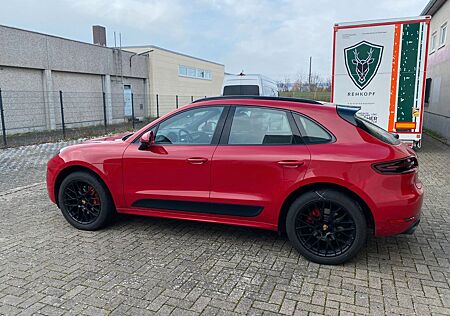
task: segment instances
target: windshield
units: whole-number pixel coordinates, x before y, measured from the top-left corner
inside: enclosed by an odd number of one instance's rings
[[[356,114],[355,117],[356,122],[358,127],[359,127],[371,135],[380,140],[384,142],[392,145],[396,145],[400,144],[400,140],[398,139],[393,135],[387,131],[376,125],[370,121],[358,114]]]
[[[223,94],[224,96],[241,95],[260,95],[260,93],[258,85],[232,85],[230,86],[225,86],[224,89]]]

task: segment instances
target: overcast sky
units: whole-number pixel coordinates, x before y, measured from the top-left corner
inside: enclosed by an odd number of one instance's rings
[[[22,28],[88,42],[92,42],[91,27],[94,23],[107,27],[108,45],[114,46],[113,31],[122,32],[122,46],[150,44],[225,64],[226,72],[238,73],[242,70],[247,73],[262,73],[275,79],[305,75],[308,71],[309,56],[313,56],[313,71],[324,77],[331,76],[332,25],[337,22],[398,17],[418,16],[426,4],[427,0],[339,0],[334,1],[310,0],[164,0],[157,1],[151,0],[22,0],[8,1],[2,0],[0,11],[0,24]]]

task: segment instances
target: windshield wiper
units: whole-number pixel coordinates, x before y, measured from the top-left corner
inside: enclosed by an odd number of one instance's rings
[[[122,138],[123,141],[127,140],[127,139],[133,135],[133,133],[131,133],[127,135]]]

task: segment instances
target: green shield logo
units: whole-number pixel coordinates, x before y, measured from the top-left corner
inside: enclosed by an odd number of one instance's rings
[[[361,91],[369,84],[376,74],[381,62],[383,51],[383,46],[370,43],[366,41],[362,41],[357,44],[344,49],[344,56],[347,72],[354,83]]]

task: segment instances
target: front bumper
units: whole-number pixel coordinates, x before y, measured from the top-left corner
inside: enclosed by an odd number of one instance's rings
[[[59,171],[63,162],[62,158],[58,155],[56,155],[56,156],[49,160],[47,164],[46,180],[47,184],[47,189],[48,195],[51,201],[56,204],[57,202],[55,191],[56,179]]]

